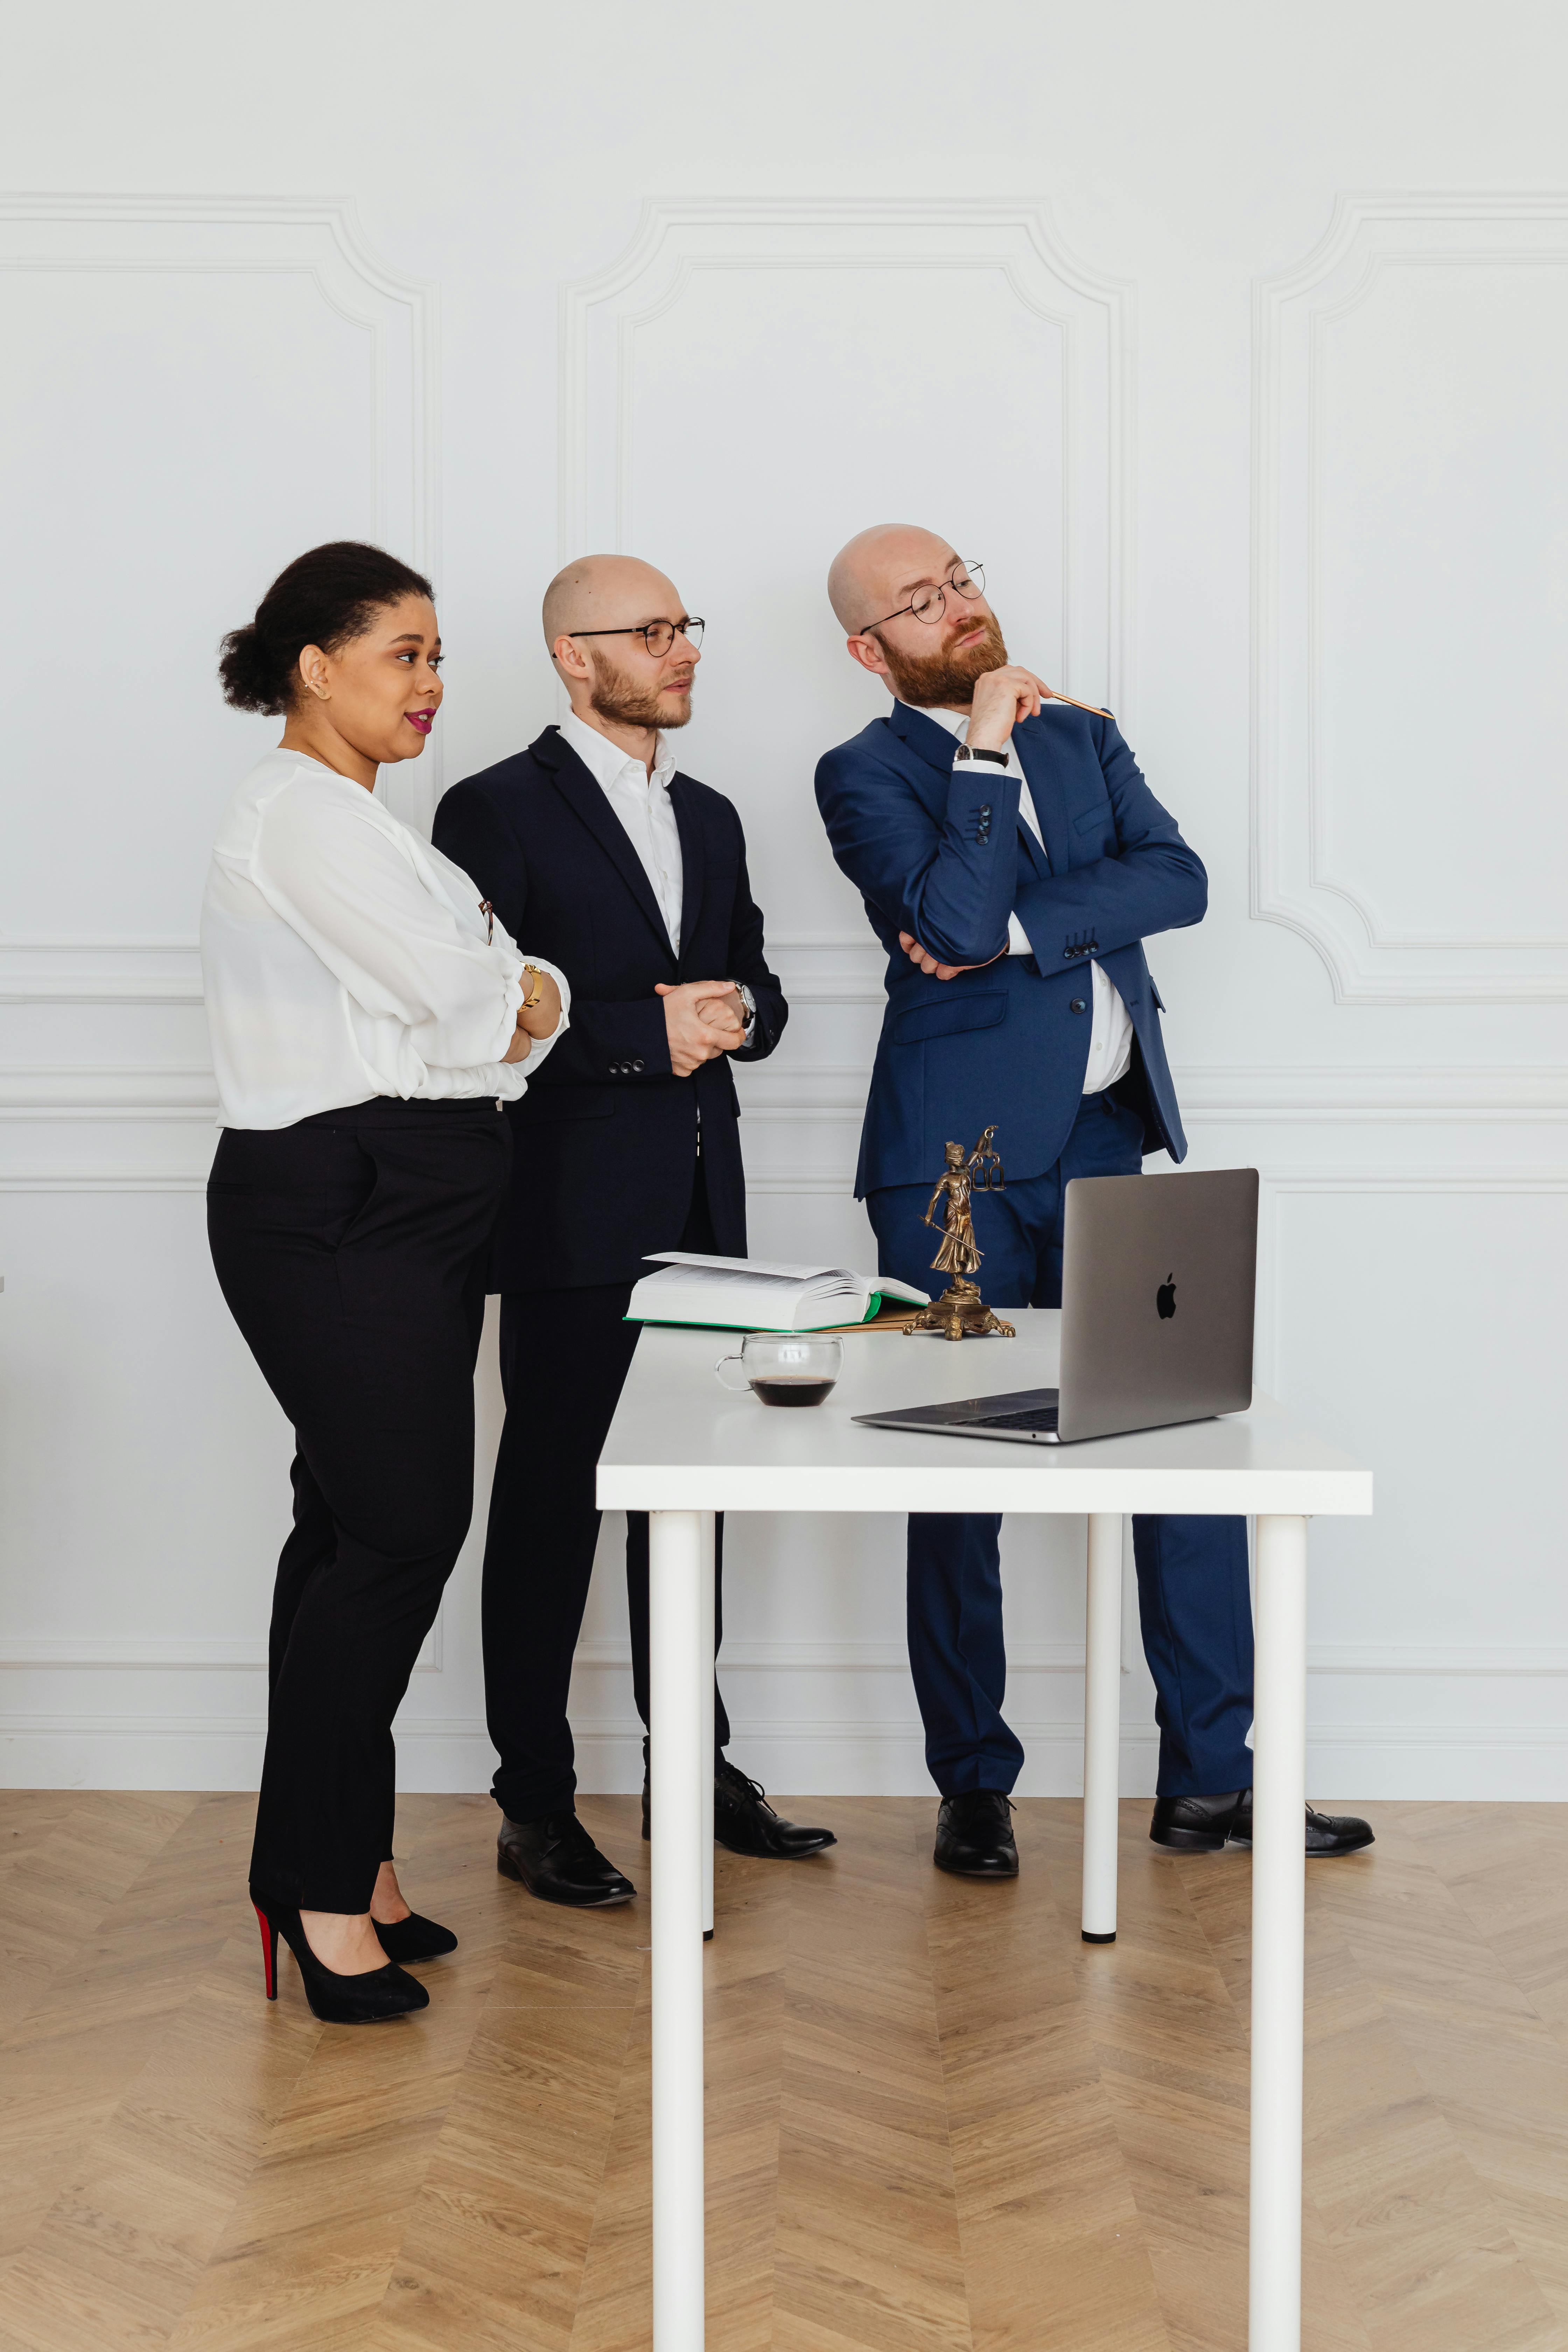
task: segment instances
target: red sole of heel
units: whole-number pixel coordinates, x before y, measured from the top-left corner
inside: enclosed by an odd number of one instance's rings
[[[268,2000],[275,2000],[277,1997],[276,1978],[276,1937],[264,1914],[253,1904],[260,1930],[263,1952],[265,1990]]]

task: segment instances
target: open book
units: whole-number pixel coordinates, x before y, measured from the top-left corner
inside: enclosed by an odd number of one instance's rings
[[[749,1330],[809,1331],[858,1325],[875,1318],[885,1300],[923,1308],[930,1301],[926,1293],[889,1277],[868,1276],[837,1267],[791,1265],[674,1251],[652,1255],[664,1270],[642,1278],[632,1291],[626,1319]]]

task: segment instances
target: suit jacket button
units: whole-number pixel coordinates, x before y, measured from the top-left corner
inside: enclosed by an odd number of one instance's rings
[[[1069,1008],[1070,1012],[1076,1014],[1082,1014],[1087,1010],[1085,999],[1076,998],[1070,1001]]]
[[[645,1064],[642,1058],[634,1058],[629,1066],[631,1074],[640,1074],[644,1071]]]

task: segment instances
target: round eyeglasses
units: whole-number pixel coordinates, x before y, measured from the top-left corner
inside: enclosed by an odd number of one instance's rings
[[[694,651],[700,648],[705,628],[704,619],[685,615],[677,622],[662,619],[645,625],[612,629],[570,632],[574,637],[589,637],[614,635],[636,635],[643,638],[649,655],[656,658],[663,658],[669,651],[678,635],[685,637]]]
[[[910,604],[877,621],[865,625],[862,635],[907,612],[926,625],[933,625],[943,616],[947,589],[968,601],[977,598],[984,593],[984,564],[959,562],[943,583],[932,585],[920,589]]]

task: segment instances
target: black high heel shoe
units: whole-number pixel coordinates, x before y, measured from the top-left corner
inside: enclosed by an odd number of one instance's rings
[[[269,2000],[277,1998],[277,1946],[281,1934],[299,1964],[310,2011],[321,2021],[345,2024],[378,2021],[421,2010],[429,2004],[427,1990],[395,1964],[360,1974],[342,1975],[326,1969],[310,1949],[298,1909],[284,1910],[258,1901],[253,1890],[251,1899],[261,1929],[266,1996]]]
[[[372,1922],[379,1941],[389,1960],[405,1965],[447,1955],[458,1948],[458,1938],[449,1929],[412,1911],[404,1920],[393,1923]]]

